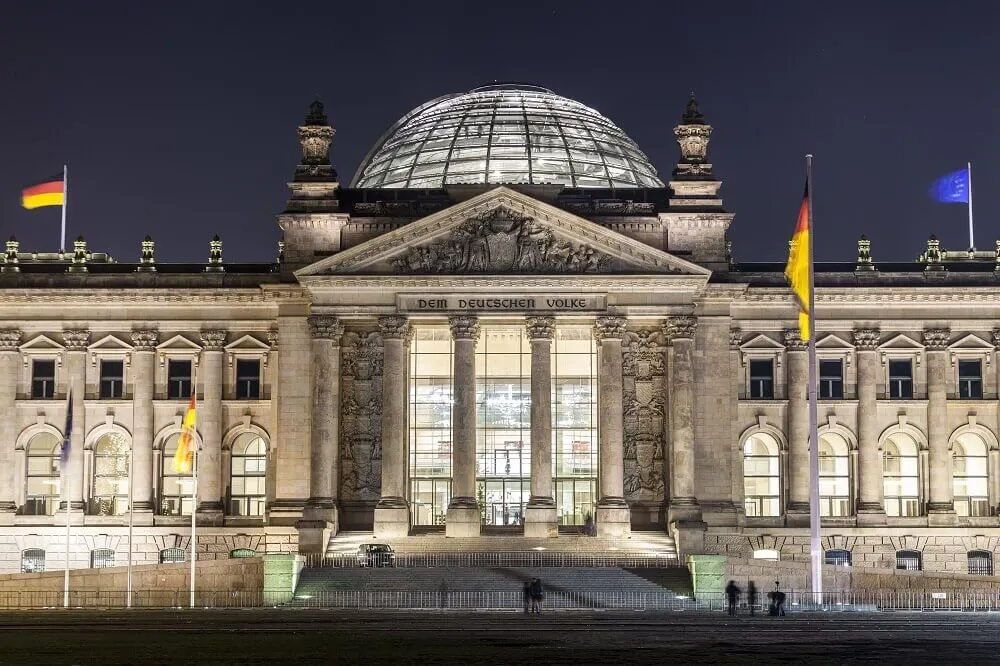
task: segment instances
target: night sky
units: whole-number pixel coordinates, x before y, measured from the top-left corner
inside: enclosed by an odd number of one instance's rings
[[[972,160],[978,248],[991,250],[1000,234],[1000,165],[999,2],[668,2],[311,2],[64,2],[4,0],[0,10],[0,236],[17,235],[23,250],[58,250],[59,208],[22,210],[19,190],[69,167],[68,238],[84,234],[91,248],[133,262],[145,233],[154,236],[159,261],[204,261],[212,233],[221,234],[227,261],[272,261],[280,234],[275,221],[300,152],[295,132],[314,96],[322,98],[336,131],[331,159],[346,186],[366,151],[395,119],[432,97],[502,80],[536,83],[595,108],[617,123],[640,145],[666,181],[678,154],[672,130],[692,89],[714,130],[710,151],[727,208],[737,214],[730,232],[736,260],[783,260],[801,196],[805,152],[815,154],[816,259],[854,261],[857,236],[870,236],[874,260],[913,260],[934,232],[949,250],[968,245],[966,206],[934,204],[925,193],[931,180]]]

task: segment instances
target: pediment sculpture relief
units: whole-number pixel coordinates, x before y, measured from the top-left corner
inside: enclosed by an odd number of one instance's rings
[[[413,247],[393,259],[393,267],[396,273],[596,273],[606,268],[613,258],[590,247],[557,240],[552,232],[532,219],[498,207],[458,226],[447,240],[422,246]]]

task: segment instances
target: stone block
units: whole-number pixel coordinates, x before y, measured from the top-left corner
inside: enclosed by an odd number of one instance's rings
[[[446,521],[446,537],[461,538],[478,537],[481,533],[481,514],[479,509],[475,507],[449,507],[447,510]]]

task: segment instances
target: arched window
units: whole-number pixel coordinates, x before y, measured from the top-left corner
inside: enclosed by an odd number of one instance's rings
[[[953,444],[954,461],[953,474],[953,486],[955,513],[960,516],[990,516],[988,492],[988,447],[981,437],[973,433],[963,433]]]
[[[62,443],[59,437],[52,433],[45,432],[34,435],[29,441],[26,448],[26,481],[25,504],[22,513],[26,515],[54,515],[58,509],[60,490],[60,455]]]
[[[175,433],[166,438],[164,443],[160,466],[160,514],[178,516],[185,515],[190,516],[193,507],[192,496],[192,475],[188,473],[179,473],[175,467],[174,457],[177,450],[180,433]]]
[[[124,515],[128,510],[129,476],[128,466],[129,462],[129,443],[125,436],[117,432],[109,432],[98,439],[94,446],[93,488],[89,513],[93,515]]]
[[[851,486],[849,445],[843,437],[834,433],[828,432],[820,435],[819,450],[820,515],[830,517],[851,516]]]
[[[986,550],[972,550],[967,553],[968,573],[971,575],[993,576],[993,553]]]
[[[900,570],[917,571],[922,570],[922,559],[921,552],[916,550],[901,550],[896,552],[896,569]]]
[[[265,482],[267,455],[267,446],[265,441],[255,433],[247,432],[239,435],[233,443],[231,453],[231,482],[230,515],[256,517],[263,516],[266,502]]]
[[[763,516],[780,516],[780,466],[779,445],[773,437],[764,433],[756,433],[748,438],[744,444],[744,494],[745,512],[748,517]]]
[[[42,549],[33,548],[22,551],[21,562],[21,573],[37,573],[45,571],[45,551]]]
[[[904,433],[894,433],[883,442],[884,456],[884,498],[886,515],[892,517],[915,517],[920,515],[919,489],[920,485],[920,467],[918,446],[911,436]]]
[[[115,554],[114,550],[106,548],[99,548],[91,551],[91,568],[104,568],[113,567],[115,563]]]
[[[852,555],[850,551],[845,549],[830,549],[825,552],[824,563],[828,565],[839,566],[851,566],[852,562]]]
[[[256,557],[256,552],[251,549],[242,548],[244,549],[237,549],[230,552],[230,558],[233,559],[247,558]]]
[[[168,548],[161,551],[159,559],[161,564],[169,564],[184,563],[186,558],[186,550],[179,548]]]

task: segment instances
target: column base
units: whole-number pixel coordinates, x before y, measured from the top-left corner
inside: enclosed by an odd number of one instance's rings
[[[267,513],[268,525],[293,526],[299,520],[303,519],[304,504],[304,500],[292,499],[275,500],[268,505]]]
[[[140,508],[137,502],[134,508],[132,520],[134,526],[152,526],[154,523],[154,513],[152,508]]]
[[[325,555],[330,538],[337,532],[326,520],[307,520],[298,521],[296,527],[298,534],[298,553],[304,555]]]
[[[928,504],[928,527],[953,526],[957,525],[957,516],[954,510],[954,506],[952,502],[932,502]]]
[[[375,538],[382,539],[388,539],[405,537],[409,535],[410,521],[410,512],[406,500],[401,497],[382,497],[376,506],[374,512],[374,520],[373,533]]]
[[[524,536],[531,538],[558,538],[557,511],[555,505],[547,506],[540,503],[533,505],[530,500],[524,512]]]
[[[335,535],[339,531],[338,522],[339,514],[337,504],[330,498],[310,498],[307,502],[303,514],[303,522],[315,522],[317,521],[325,523],[328,528],[332,528]]]
[[[445,533],[446,537],[462,538],[477,537],[481,535],[481,511],[476,499],[472,497],[460,497],[452,497],[446,513]]]
[[[707,528],[706,523],[699,521],[677,521],[669,523],[669,531],[673,536],[678,557],[682,562],[687,556],[704,554],[704,538]]]
[[[857,513],[857,522],[859,526],[879,526],[887,524],[886,515],[881,504],[877,502],[859,502]]]
[[[789,502],[786,508],[785,515],[785,525],[788,527],[809,527],[810,523],[810,508],[808,503],[794,502]]]
[[[197,509],[197,521],[198,525],[215,526],[222,526],[224,522],[224,512],[221,502],[201,502]]]
[[[596,509],[596,533],[599,538],[612,539],[625,539],[630,537],[631,531],[631,514],[630,509],[623,498],[608,498],[600,499]]]
[[[667,511],[667,521],[668,525],[680,522],[689,522],[702,523],[702,511],[701,507],[696,499],[692,497],[679,497],[670,499]]]

